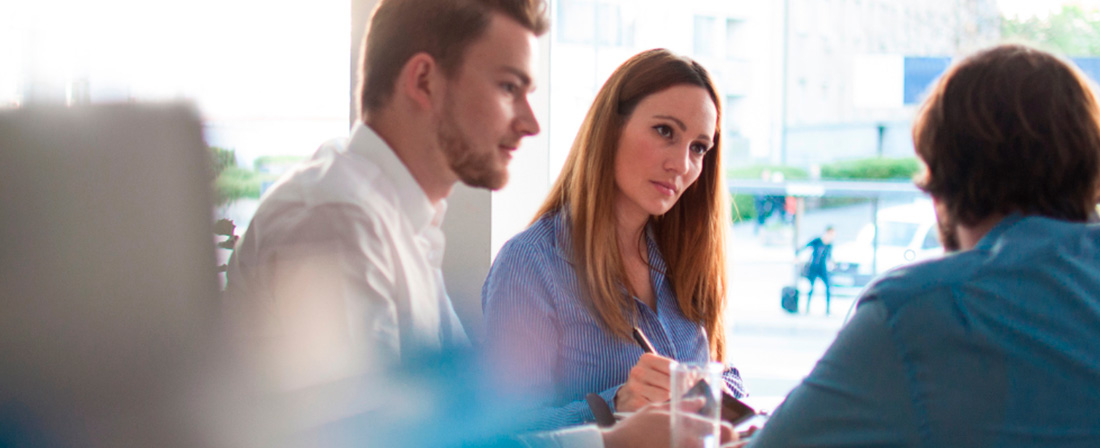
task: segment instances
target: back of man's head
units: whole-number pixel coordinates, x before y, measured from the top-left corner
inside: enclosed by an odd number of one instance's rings
[[[1003,45],[980,52],[963,60],[945,73],[924,104],[914,124],[913,135],[916,150],[927,169],[917,184],[938,201],[957,223],[973,226],[991,216],[1015,212],[1083,222],[1095,209],[1100,181],[1100,110],[1095,96],[1085,77],[1068,63],[1048,53],[1018,45]]]
[[[360,117],[365,117],[368,111],[377,110],[386,104],[392,95],[395,81],[406,62],[415,54],[423,52],[432,56],[447,76],[453,76],[462,63],[466,48],[484,34],[494,13],[498,13],[518,23],[538,36],[546,32],[548,28],[547,7],[544,0],[380,0],[373,14],[364,40],[360,63],[359,106]]]

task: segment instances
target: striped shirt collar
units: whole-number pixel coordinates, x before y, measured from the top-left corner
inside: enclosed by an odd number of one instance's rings
[[[573,247],[571,222],[567,211],[560,210],[551,217],[554,236],[554,253],[568,263],[575,266],[573,259]],[[646,226],[646,241],[651,271],[654,275],[653,284],[654,290],[659,292],[666,280],[667,266],[656,243],[654,229],[651,223]]]

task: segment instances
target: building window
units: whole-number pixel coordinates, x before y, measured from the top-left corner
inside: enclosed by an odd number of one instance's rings
[[[634,45],[634,22],[625,18],[622,9],[618,4],[578,0],[560,0],[558,10],[558,41],[564,43],[591,45],[597,43],[602,46],[629,47]]]
[[[726,19],[726,32],[725,47],[726,59],[730,60],[743,58],[747,52],[748,44],[747,30],[744,19]]]
[[[694,55],[702,57],[709,57],[715,55],[715,43],[716,19],[713,17],[696,15],[694,18]]]

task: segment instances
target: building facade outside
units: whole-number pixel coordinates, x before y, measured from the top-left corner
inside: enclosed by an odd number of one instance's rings
[[[921,93],[954,58],[1000,41],[1000,16],[995,0],[959,0],[936,2],[913,0],[791,0],[766,2],[701,0],[664,1],[652,0],[556,0],[552,5],[554,16],[550,62],[551,68],[550,145],[552,173],[563,162],[573,138],[596,91],[617,65],[638,51],[661,46],[697,59],[712,72],[723,92],[726,160],[732,165],[787,164],[806,167],[844,158],[911,155],[909,123]]]
[[[901,157],[911,156],[910,121],[924,91],[952,59],[1000,42],[1000,14],[995,0],[961,0],[930,2],[915,0],[787,0],[788,11],[786,148],[774,148],[768,155],[768,162],[806,166],[847,158],[872,157],[878,155]]]

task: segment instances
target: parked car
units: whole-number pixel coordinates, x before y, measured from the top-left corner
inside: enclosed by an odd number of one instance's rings
[[[879,234],[877,260],[874,249],[875,229],[872,223],[867,224],[858,234],[854,241],[838,244],[834,247],[832,259],[835,265],[830,275],[832,285],[843,287],[863,287],[875,276],[901,265],[941,256],[944,252],[939,236],[934,210],[930,200],[922,199],[911,203],[883,208],[878,213]]]

